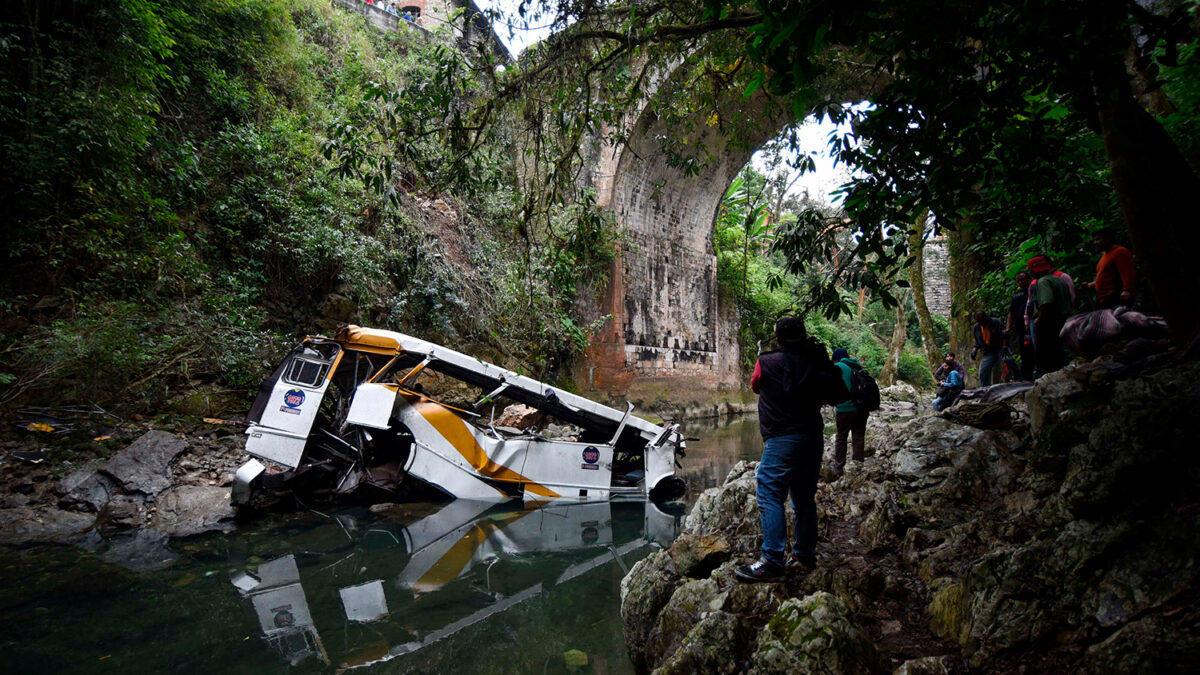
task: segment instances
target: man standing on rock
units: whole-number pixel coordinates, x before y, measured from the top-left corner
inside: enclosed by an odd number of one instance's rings
[[[751,389],[760,396],[758,406],[760,429],[764,442],[762,458],[757,471],[757,497],[763,534],[761,554],[758,560],[734,571],[738,579],[749,582],[776,582],[784,579],[787,536],[784,502],[790,492],[796,516],[796,540],[789,562],[811,570],[816,564],[817,513],[814,499],[823,449],[823,421],[820,410],[822,405],[841,403],[850,395],[823,345],[808,337],[802,319],[790,316],[779,319],[774,328],[780,349],[760,355],[751,382]]]
[[[869,415],[867,410],[860,411],[852,399],[848,398],[835,406],[835,415],[836,429],[832,470],[838,478],[842,475],[846,461],[848,436],[851,437],[852,447],[851,459],[861,463],[865,457],[865,430]],[[862,368],[860,363],[849,356],[847,350],[840,348],[833,351],[832,361],[841,373],[843,383],[849,392],[851,386],[853,368]]]
[[[1037,366],[1036,376],[1040,377],[1065,367],[1065,357],[1060,336],[1060,332],[1072,308],[1072,294],[1069,286],[1055,272],[1048,258],[1044,256],[1036,256],[1028,261],[1027,268],[1035,279],[1031,286],[1033,310],[1034,314],[1031,324],[1035,347]]]
[[[1001,352],[1004,346],[1003,327],[999,322],[982,311],[975,311],[973,317],[976,323],[972,327],[974,344],[970,358],[975,359],[982,351],[982,358],[979,362],[979,378],[981,387],[989,387],[993,382],[993,375],[1001,358]]]
[[[1025,308],[1028,303],[1028,290],[1033,279],[1027,271],[1022,270],[1016,274],[1015,279],[1019,289],[1012,297],[1004,333],[1015,343],[1013,351],[1019,355],[1020,361],[1020,374],[1022,380],[1030,381],[1034,380],[1034,368],[1035,354],[1028,326],[1025,320]]]
[[[1121,305],[1128,305],[1132,303],[1136,282],[1136,272],[1132,253],[1126,247],[1116,244],[1114,231],[1110,228],[1103,228],[1092,235],[1093,245],[1102,255],[1097,265],[1097,272],[1094,282],[1083,283],[1083,287],[1094,289],[1097,295],[1099,306],[1103,309],[1111,309]]]

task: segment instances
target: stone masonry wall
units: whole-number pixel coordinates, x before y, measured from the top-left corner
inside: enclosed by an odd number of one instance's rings
[[[761,143],[778,132],[781,123],[772,122],[759,131],[760,136],[742,144],[729,144],[719,128],[697,123],[690,138],[678,138],[679,134],[648,114],[624,148],[599,148],[590,177],[599,203],[612,209],[627,241],[612,271],[609,290],[601,304],[600,315],[611,313],[614,317],[594,339],[588,356],[588,389],[619,396],[650,387],[674,398],[700,397],[741,386],[736,309],[719,298],[716,276],[717,263],[712,240],[714,219],[725,189]],[[662,138],[672,138],[708,160],[688,173],[669,165],[661,148]],[[758,105],[762,103],[737,101],[737,105]]]
[[[949,278],[949,256],[947,244],[944,238],[938,237],[927,242],[924,251],[924,272],[926,301],[931,314],[937,315],[949,319],[951,306],[951,298]]]

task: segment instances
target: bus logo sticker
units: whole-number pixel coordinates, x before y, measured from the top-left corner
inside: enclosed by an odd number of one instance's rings
[[[280,409],[281,412],[292,414],[300,415],[300,409],[305,399],[305,394],[301,389],[295,388],[286,392],[284,396],[284,405]]]

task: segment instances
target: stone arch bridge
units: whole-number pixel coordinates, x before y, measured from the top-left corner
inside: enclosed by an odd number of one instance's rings
[[[707,108],[683,124],[665,121],[656,114],[655,94],[628,123],[626,144],[601,147],[596,151],[589,179],[600,205],[611,210],[626,241],[612,267],[609,284],[599,301],[598,316],[613,315],[595,335],[587,352],[580,384],[594,394],[676,402],[713,400],[744,385],[737,334],[739,321],[733,300],[719,294],[713,235],[718,208],[729,185],[758,149],[799,120],[788,105],[761,92],[746,100],[740,87],[731,87],[715,109]],[[870,91],[865,73],[841,74],[820,86],[827,101],[863,101]],[[663,138],[672,146],[708,160],[686,170],[673,165],[664,149]],[[680,66],[669,78],[688,78],[687,64]]]

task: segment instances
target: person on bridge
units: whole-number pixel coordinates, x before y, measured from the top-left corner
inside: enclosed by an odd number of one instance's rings
[[[847,447],[847,437],[851,435],[852,445],[851,459],[861,463],[865,457],[865,430],[870,412],[864,410],[860,411],[852,399],[848,398],[835,406],[835,416],[836,428],[832,471],[838,478],[842,475],[846,461]],[[853,369],[862,367],[857,360],[850,357],[846,349],[839,348],[833,351],[832,361],[841,373],[843,382],[849,392],[851,387]]]
[[[1096,276],[1094,282],[1085,282],[1082,286],[1095,290],[1101,309],[1111,309],[1121,305],[1131,305],[1136,282],[1136,271],[1132,254],[1129,249],[1115,243],[1115,232],[1110,228],[1103,228],[1092,235],[1093,246],[1102,254],[1097,266]]]
[[[765,443],[757,473],[757,495],[763,538],[760,557],[754,563],[735,569],[735,577],[745,582],[778,582],[784,579],[787,536],[784,502],[790,492],[796,517],[795,542],[789,562],[811,571],[816,565],[817,512],[814,498],[823,451],[823,421],[820,410],[822,405],[839,403],[849,398],[849,392],[823,345],[808,337],[802,318],[782,317],[773,328],[781,348],[759,356],[751,381],[751,389],[759,395],[758,409],[760,430]]]
[[[974,312],[975,324],[972,328],[974,343],[970,358],[975,359],[981,351],[983,356],[979,363],[979,372],[980,386],[985,387],[990,386],[993,382],[993,373],[1000,360],[1002,350],[1004,346],[1004,330],[999,321],[989,316],[983,311]]]

